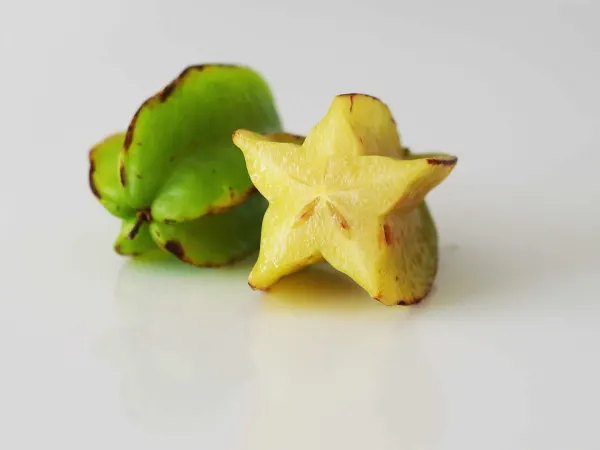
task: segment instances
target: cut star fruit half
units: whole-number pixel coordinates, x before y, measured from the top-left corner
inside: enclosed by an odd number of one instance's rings
[[[402,146],[395,122],[388,107],[376,98],[361,94],[348,94],[335,97],[326,115],[311,131],[303,142],[280,142],[259,133],[242,129],[234,133],[234,142],[242,150],[252,182],[269,203],[262,225],[259,258],[249,277],[250,287],[266,290],[280,279],[307,266],[324,260],[353,279],[374,298],[387,305],[400,304],[413,304],[423,299],[430,291],[436,275],[438,260],[438,236],[434,222],[425,201],[425,196],[448,176],[458,162],[456,157],[444,154],[415,155]]]

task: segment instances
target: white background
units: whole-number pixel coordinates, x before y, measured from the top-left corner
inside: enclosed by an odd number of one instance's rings
[[[382,1],[191,1],[0,1],[0,449],[390,449],[583,450],[600,448],[597,428],[600,417],[600,214],[599,149],[600,91],[600,6],[598,2],[475,2],[471,4]],[[288,131],[304,134],[323,117],[334,94],[360,91],[380,97],[392,108],[405,144],[417,151],[441,151],[459,155],[459,164],[451,176],[428,197],[441,237],[441,266],[434,293],[417,308],[385,308],[343,278],[310,271],[285,280],[270,296],[253,292],[245,284],[251,262],[225,270],[200,270],[176,264],[135,264],[111,252],[119,225],[96,201],[87,187],[87,149],[107,134],[124,128],[139,105],[188,65],[206,62],[235,62],[251,65],[269,80]]]

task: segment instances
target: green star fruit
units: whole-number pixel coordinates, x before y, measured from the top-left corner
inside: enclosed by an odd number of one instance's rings
[[[89,179],[91,191],[108,212],[122,220],[121,230],[113,247],[120,255],[137,256],[159,247],[187,263],[200,266],[219,266],[242,258],[259,248],[261,225],[267,202],[251,183],[243,155],[230,138],[236,129],[243,128],[272,135],[275,140],[293,142],[298,138],[284,133],[273,96],[267,83],[259,74],[247,67],[232,65],[202,65],[188,67],[162,90],[145,101],[134,115],[125,133],[112,134],[89,151],[90,168]]]

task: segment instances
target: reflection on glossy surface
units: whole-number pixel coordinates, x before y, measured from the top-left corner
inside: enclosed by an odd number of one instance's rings
[[[302,310],[308,313],[316,313],[335,316],[342,315],[372,314],[376,311],[381,312],[385,307],[370,297],[364,290],[348,277],[334,269],[326,263],[311,266],[301,271],[283,278],[264,295],[262,309],[272,311],[283,310],[296,311]]]
[[[218,428],[236,442],[229,444],[234,448],[262,449],[341,448],[345,446],[396,450],[400,441],[408,448],[430,448],[439,437],[444,423],[444,405],[435,378],[422,353],[412,325],[410,308],[382,306],[348,278],[321,265],[285,278],[267,294],[250,291],[245,281],[250,265],[245,263],[221,269],[197,269],[170,261],[130,261],[123,266],[116,289],[120,325],[105,343],[105,347],[122,378],[122,399],[131,418],[139,426],[155,429],[215,432]]]
[[[186,266],[175,260],[159,257],[157,261],[139,260],[126,262],[121,271],[115,292],[119,325],[105,342],[107,349],[122,377],[122,396],[128,413],[137,424],[148,428],[188,430],[210,429],[219,425],[222,416],[232,402],[251,372],[251,364],[246,349],[252,330],[252,322],[246,318],[253,305],[246,294],[247,285],[229,284],[228,279],[243,277],[249,268],[244,264],[219,269],[198,269]]]
[[[263,301],[257,318],[251,352],[255,368],[257,398],[253,415],[246,427],[248,449],[361,448],[398,449],[401,442],[403,448],[429,448],[439,438],[444,419],[444,409],[439,387],[420,349],[412,328],[410,309],[401,307],[389,308],[373,300],[361,289],[344,276],[331,272],[326,266],[304,271],[282,280]]]

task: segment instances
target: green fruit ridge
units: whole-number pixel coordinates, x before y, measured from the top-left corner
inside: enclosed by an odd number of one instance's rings
[[[282,133],[282,127],[273,96],[266,81],[251,68],[235,65],[209,64],[189,67],[159,92],[145,101],[134,115],[126,131],[110,135],[89,151],[89,180],[91,191],[108,212],[122,220],[121,230],[114,244],[115,252],[127,256],[137,256],[159,247],[185,262],[196,266],[220,266],[240,259],[258,249],[263,215],[268,203],[254,187],[247,172],[244,156],[232,141],[232,133],[241,127],[261,133]]]

